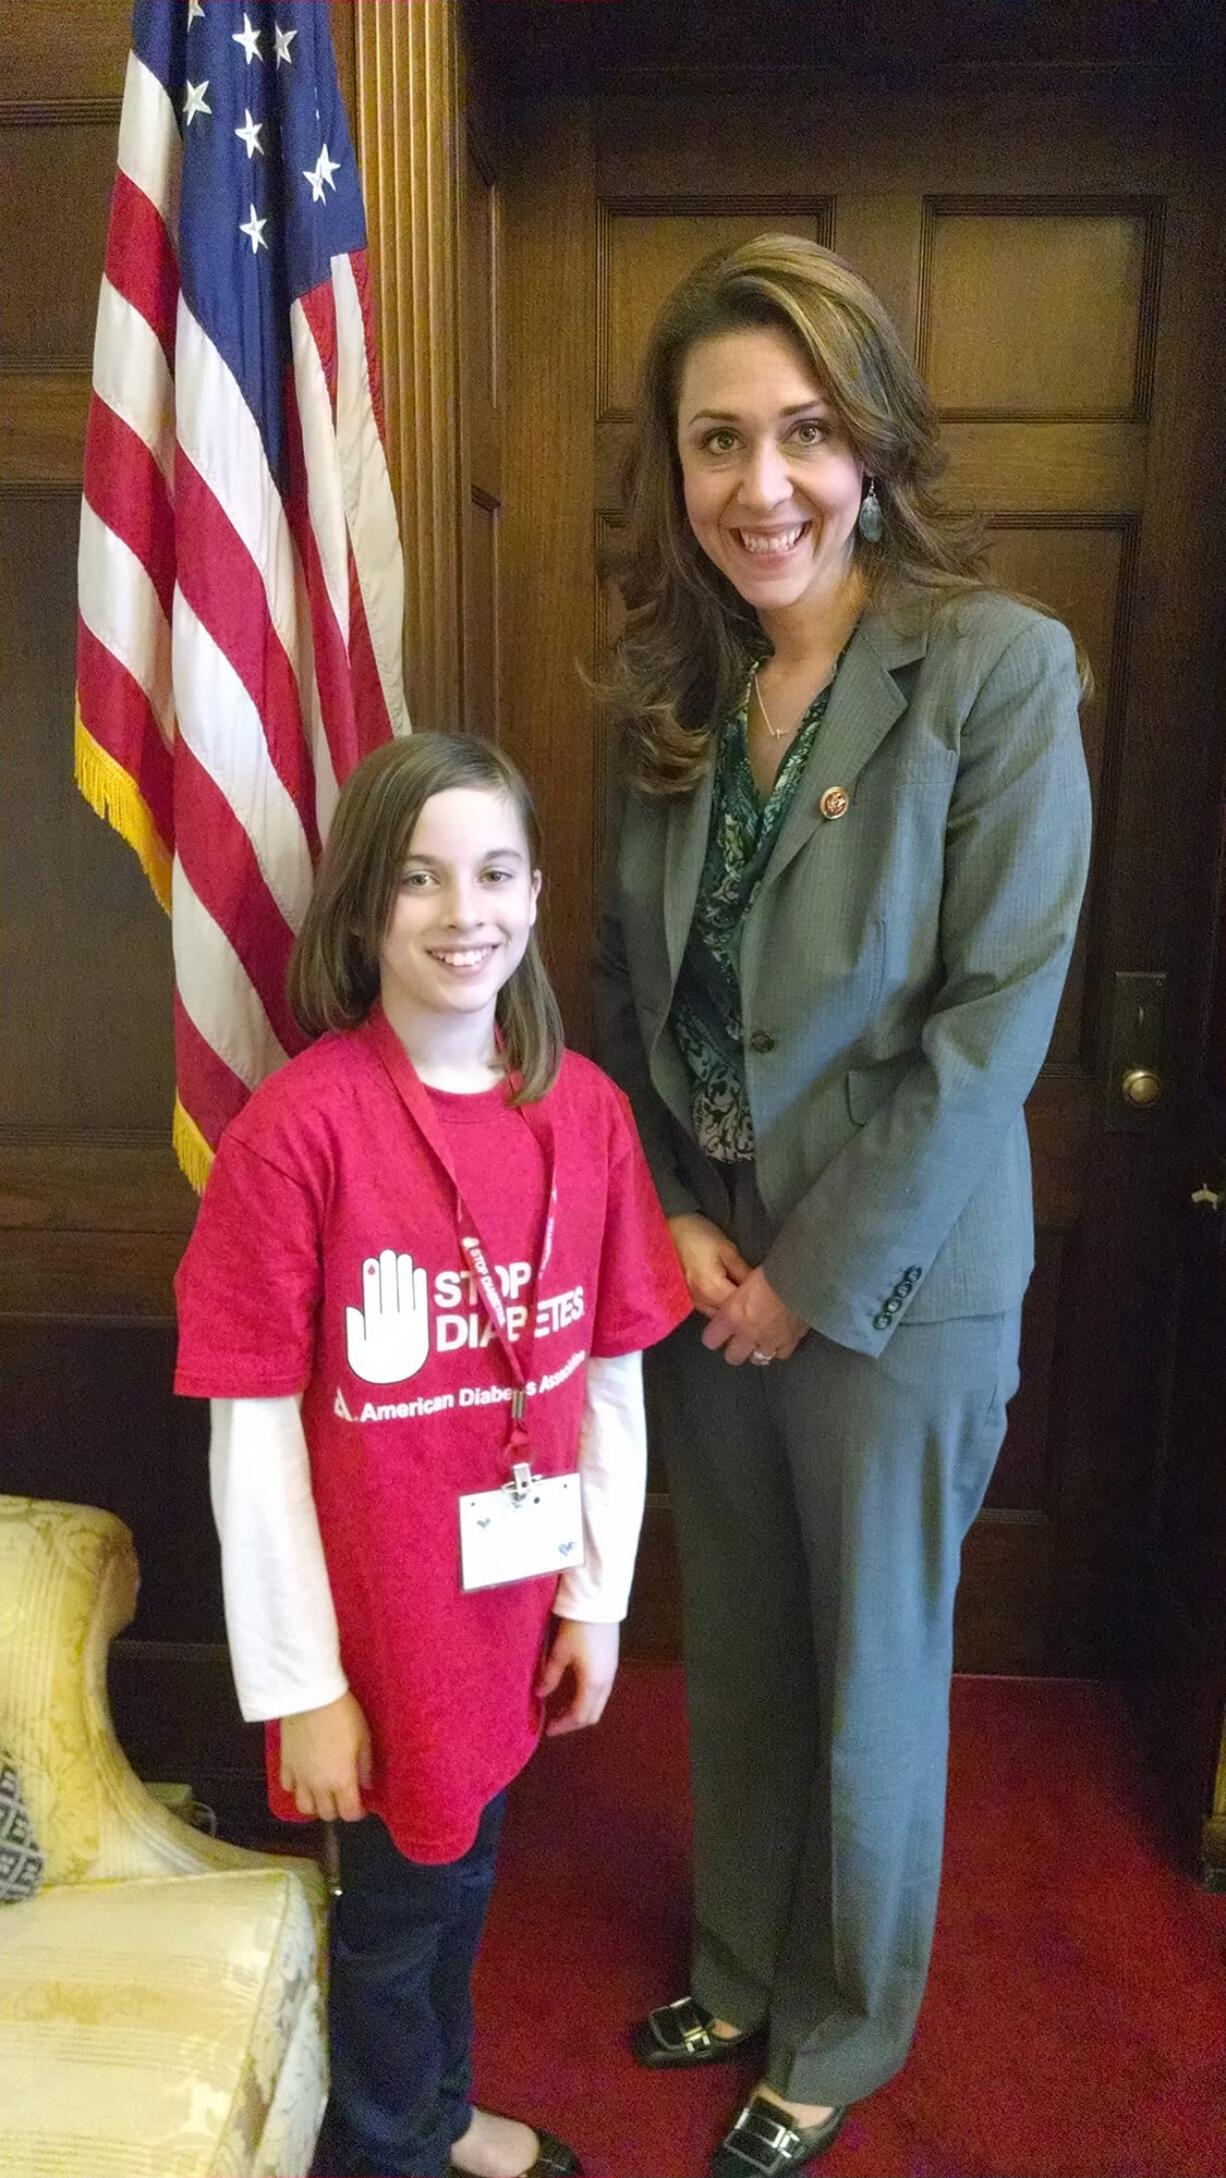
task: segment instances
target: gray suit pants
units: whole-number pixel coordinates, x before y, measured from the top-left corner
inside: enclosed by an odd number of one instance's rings
[[[741,2028],[768,2027],[770,2084],[793,2100],[837,2104],[867,2095],[897,2071],[908,2053],[927,1973],[939,1886],[946,1780],[953,1607],[963,1537],[980,1506],[1005,1430],[1005,1403],[1016,1387],[1020,1312],[900,1326],[875,1360],[812,1333],[788,1362],[733,1367],[701,1346],[702,1318],[693,1318],[648,1357],[652,1434],[666,1456],[682,1567],[695,1826],[695,1929],[692,1992],[705,2008]],[[769,1234],[747,1172],[723,1224],[751,1263],[760,1260]]]

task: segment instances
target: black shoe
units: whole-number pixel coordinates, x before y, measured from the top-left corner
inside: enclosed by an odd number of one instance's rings
[[[582,2178],[583,2167],[571,2149],[557,2137],[538,2127],[532,2126],[538,2137],[538,2155],[523,2178]],[[452,2170],[458,2174],[458,2166],[452,2163]]]
[[[552,2134],[535,2127],[539,2142],[539,2155],[524,2178],[564,2178],[564,2174],[577,2174],[577,2178],[582,2178],[582,2165],[569,2146]]]
[[[632,2052],[639,2063],[650,2069],[685,2068],[727,2061],[744,2045],[755,2040],[762,2030],[756,2029],[726,2037],[716,2037],[711,2031],[712,2016],[688,1996],[656,2009],[634,2027],[630,2036]]]
[[[801,2129],[789,2125],[781,2109],[757,2094],[751,2097],[720,2144],[709,2164],[709,2178],[782,2178],[782,2174],[797,2170],[833,2144],[846,2117],[846,2107],[835,2107],[827,2120],[817,2126]]]

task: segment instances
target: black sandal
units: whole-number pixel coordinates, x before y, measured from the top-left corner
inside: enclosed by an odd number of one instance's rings
[[[800,2168],[834,2143],[846,2116],[846,2107],[834,2107],[829,2118],[816,2126],[800,2129],[789,2125],[778,2106],[755,2094],[740,2112],[711,2159],[708,2178],[778,2178]]]
[[[762,2030],[756,2028],[733,2036],[717,2037],[711,2031],[712,2015],[688,1996],[650,2012],[631,2032],[631,2048],[638,2062],[649,2069],[685,2068],[727,2061],[744,2045],[756,2039]]]

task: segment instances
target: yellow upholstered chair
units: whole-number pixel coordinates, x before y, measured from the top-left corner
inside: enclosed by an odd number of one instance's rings
[[[116,1517],[94,1509],[0,1496],[0,1748],[13,1757],[45,1865],[44,1885],[33,1897],[0,1905],[0,2178],[295,2178],[309,2168],[326,2092],[321,1983],[326,1890],[314,1863],[247,1852],[201,1835],[162,1808],[134,1776],[112,1731],[105,1682],[107,1645],[134,1613],[138,1571],[130,1533]]]

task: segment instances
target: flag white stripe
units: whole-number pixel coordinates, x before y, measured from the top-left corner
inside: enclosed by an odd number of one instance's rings
[[[134,51],[129,53],[119,132],[118,168],[153,204],[159,212],[177,255],[182,144],[170,96],[163,84]]]
[[[176,855],[172,875],[172,937],[177,989],[181,1002],[198,1033],[251,1091],[288,1056],[274,1033],[258,994],[228,937],[194,892]]]
[[[310,852],[298,809],[272,764],[261,714],[227,657],[181,593],[176,592],[173,622],[175,690],[180,734],[226,799],[248,837],[265,882],[291,929],[298,931],[310,895],[312,872]]]
[[[180,297],[176,352],[176,377],[179,442],[247,548],[262,581],[270,618],[296,678],[305,734],[312,750],[319,748],[323,735],[309,612],[304,612],[305,584],[282,499],[270,471],[256,422],[230,369]]]
[[[404,702],[401,661],[404,602],[404,575],[397,514],[385,454],[376,419],[369,381],[364,320],[352,265],[347,255],[332,259],[333,284],[336,304],[338,365],[337,435],[351,546],[371,643],[393,734],[407,732],[409,723]]]
[[[171,664],[171,632],[156,589],[145,567],[127,544],[99,518],[87,500],[83,500],[78,555],[78,602],[83,621],[97,641],[118,659],[145,692],[165,745],[171,749],[175,738]]]
[[[295,383],[302,433],[310,518],[330,602],[344,642],[348,646],[349,616],[347,545],[339,450],[325,373],[312,329],[300,302],[294,302],[291,312]]]
[[[161,344],[145,317],[104,276],[101,287],[93,360],[93,388],[106,405],[128,425],[150,451],[173,499],[175,438],[174,385]]]

